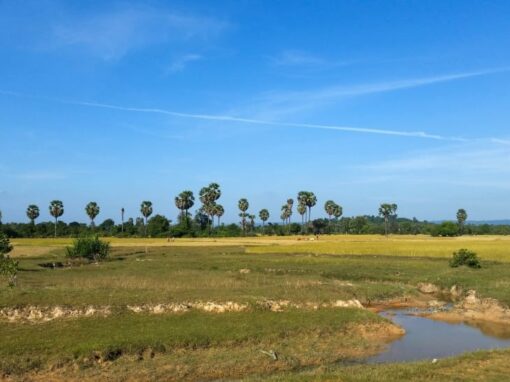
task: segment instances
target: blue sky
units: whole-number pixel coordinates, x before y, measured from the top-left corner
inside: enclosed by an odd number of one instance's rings
[[[130,2],[0,1],[0,137],[2,144],[0,163],[0,207],[5,221],[26,221],[25,207],[32,202],[41,206],[41,220],[50,219],[46,208],[51,199],[63,200],[66,210],[63,221],[86,220],[84,205],[96,200],[102,208],[98,221],[111,217],[119,221],[120,208],[125,206],[128,216],[137,217],[141,200],[152,200],[156,211],[175,220],[174,195],[187,188],[195,192],[213,180],[222,186],[226,221],[237,221],[237,199],[248,197],[252,213],[267,207],[277,222],[281,204],[301,190],[314,190],[319,200],[314,216],[324,216],[322,205],[329,198],[344,206],[344,215],[375,214],[380,202],[397,202],[400,215],[430,220],[452,218],[458,208],[466,208],[472,220],[510,218],[510,22],[509,1],[162,1]]]

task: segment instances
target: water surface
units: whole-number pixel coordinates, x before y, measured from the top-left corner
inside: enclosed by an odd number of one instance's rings
[[[401,338],[389,344],[387,350],[367,360],[368,363],[399,362],[421,360],[447,357],[478,350],[510,348],[510,326],[495,325],[487,324],[469,325],[465,323],[455,324],[429,319],[424,317],[416,316],[414,311],[404,310],[390,310],[380,314],[406,329],[406,334]]]

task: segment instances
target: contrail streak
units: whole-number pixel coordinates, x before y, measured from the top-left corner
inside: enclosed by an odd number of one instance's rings
[[[465,139],[453,137],[447,137],[431,134],[424,132],[414,132],[367,128],[363,128],[346,126],[300,123],[271,121],[256,119],[243,118],[225,115],[191,114],[156,108],[146,108],[128,107],[116,105],[99,103],[75,101],[60,101],[65,103],[84,106],[143,113],[150,113],[161,114],[184,118],[188,118],[213,121],[224,121],[263,125],[286,127],[293,127],[313,129],[333,130],[340,131],[362,133],[387,135],[413,137],[441,140],[457,140],[462,141]]]

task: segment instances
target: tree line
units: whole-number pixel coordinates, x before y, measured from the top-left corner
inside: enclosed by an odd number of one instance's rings
[[[78,236],[88,233],[93,233],[105,236],[176,237],[265,235],[315,234],[429,234],[435,236],[455,236],[465,234],[510,234],[510,226],[466,225],[468,215],[464,209],[459,209],[456,215],[456,221],[435,223],[413,219],[399,218],[397,214],[398,206],[394,203],[381,203],[376,216],[343,217],[343,207],[332,200],[327,200],[322,207],[328,218],[312,219],[312,209],[317,205],[318,199],[312,191],[299,191],[296,200],[288,198],[281,208],[278,222],[270,222],[271,214],[265,207],[256,214],[250,211],[250,204],[247,198],[240,198],[237,205],[240,219],[239,224],[222,224],[221,219],[225,212],[224,207],[219,203],[222,193],[219,184],[213,183],[200,189],[198,196],[200,205],[192,215],[191,210],[195,205],[195,197],[193,191],[185,190],[175,196],[174,203],[179,212],[176,223],[161,214],[154,214],[152,201],[142,201],[140,205],[140,217],[125,219],[125,207],[120,208],[120,225],[112,219],[107,219],[97,225],[96,220],[101,210],[97,202],[91,201],[85,206],[84,210],[90,221],[89,225],[78,222],[71,222],[67,224],[59,220],[64,214],[64,203],[59,200],[54,200],[49,203],[48,210],[54,221],[35,224],[40,215],[40,208],[32,203],[25,210],[29,223],[14,223],[2,224],[2,216],[0,210],[0,229],[10,237],[23,237]],[[295,203],[300,222],[292,222]]]

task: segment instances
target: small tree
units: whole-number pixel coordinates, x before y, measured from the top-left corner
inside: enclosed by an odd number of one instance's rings
[[[18,270],[18,262],[10,258],[11,257],[7,254],[12,250],[12,246],[7,236],[0,232],[0,275],[8,277],[8,284],[10,287],[14,287],[16,283],[16,278]]]

